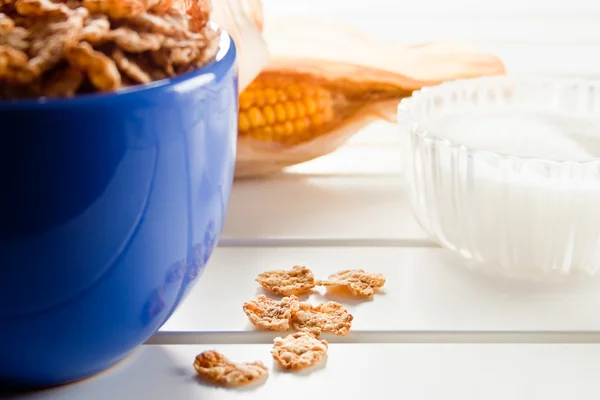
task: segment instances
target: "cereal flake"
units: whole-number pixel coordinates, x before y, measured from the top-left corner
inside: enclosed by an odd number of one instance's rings
[[[86,41],[94,45],[97,44],[102,44],[109,40],[110,22],[105,15],[97,15],[90,16],[86,19],[85,24],[80,33],[79,38],[81,40]]]
[[[157,14],[161,14],[165,13],[170,9],[171,9],[175,2],[175,0],[155,0],[148,3],[152,3],[150,4],[147,3],[146,6],[148,7],[149,11],[153,12]]]
[[[11,83],[23,84],[31,82],[37,76],[37,71],[28,64],[28,58],[25,53],[10,46],[0,44],[0,80],[5,80]]]
[[[151,51],[160,49],[165,39],[164,35],[153,33],[139,33],[129,28],[120,27],[111,31],[107,36],[107,38],[115,42],[115,44],[125,51],[132,53],[140,53],[146,51]]]
[[[110,17],[116,19],[121,19],[144,14],[146,10],[144,3],[140,0],[83,0],[82,4],[90,13],[101,14],[106,14]]]
[[[0,34],[5,35],[8,33],[13,31],[15,27],[15,23],[14,22],[10,17],[5,14],[0,12]]]
[[[64,97],[93,92],[113,91],[120,88],[149,82],[182,74],[203,66],[212,60],[218,51],[220,30],[211,28],[209,22],[210,0],[195,0],[191,2],[176,0],[0,0],[0,98]]]
[[[245,302],[243,306],[244,311],[253,325],[266,329],[278,331],[287,331],[290,327],[290,321],[295,312],[299,310],[299,302],[296,296],[285,297],[278,301],[269,298],[264,295],[260,295],[250,300]]]
[[[121,76],[114,61],[102,53],[93,49],[91,45],[85,42],[78,43],[78,45],[70,47],[66,53],[66,57],[70,64],[79,69],[86,72],[90,80],[95,87],[102,91],[108,91],[118,89],[121,84]]]
[[[42,73],[56,66],[63,58],[67,49],[75,44],[78,35],[83,26],[84,21],[88,14],[85,9],[78,9],[65,21],[60,20],[46,25],[40,21],[40,25],[38,29],[32,29],[32,34],[31,53],[35,55],[29,63],[32,67]]]
[[[352,270],[346,270],[340,271],[331,275],[325,280],[319,280],[316,282],[316,286],[336,287],[346,287],[353,296],[371,296],[375,293],[375,289],[382,288],[386,281],[382,274],[368,273],[361,269],[356,269]]]
[[[15,0],[15,8],[18,13],[23,16],[40,17],[50,16],[54,15],[61,16],[70,16],[73,12],[69,7],[64,4],[52,2],[51,0]]]
[[[290,370],[300,370],[314,365],[321,361],[328,351],[328,345],[327,341],[318,339],[309,333],[305,332],[297,332],[287,336],[284,338],[278,337],[274,339],[274,345],[272,351],[273,358],[282,368]]]
[[[213,350],[209,350],[197,355],[194,362],[194,368],[200,377],[209,381],[215,383],[225,386],[242,386],[260,380],[268,375],[268,369],[263,363],[259,361],[248,363],[234,363],[218,352]]]
[[[69,97],[74,96],[84,79],[84,75],[81,71],[70,66],[68,66],[51,75],[51,76],[44,84],[42,88],[41,95],[45,97],[54,97],[58,96],[65,97]]]
[[[330,332],[336,335],[341,336],[347,335],[352,325],[353,317],[343,305],[333,301],[315,306],[304,302],[299,304],[299,310],[292,316],[292,325],[296,330],[310,333],[317,337],[323,332]]]
[[[277,270],[269,271],[259,274],[256,280],[262,287],[271,291],[276,294],[287,296],[292,295],[298,295],[309,291],[315,287],[315,282],[314,275],[309,269],[304,266],[295,266],[290,270]]]
[[[127,58],[123,52],[119,49],[115,49],[112,54],[112,57],[119,70],[123,72],[127,77],[131,78],[134,82],[139,83],[148,83],[152,81],[152,77],[146,72],[138,65],[134,62]]]

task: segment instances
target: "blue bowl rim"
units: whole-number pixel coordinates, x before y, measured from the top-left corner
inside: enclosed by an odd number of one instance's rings
[[[159,80],[146,84],[139,84],[112,92],[84,94],[70,98],[0,100],[0,109],[17,109],[22,110],[44,108],[69,108],[81,106],[98,105],[105,102],[124,100],[136,95],[149,95],[158,90],[168,91],[185,82],[191,81],[200,77],[212,75],[213,80],[222,78],[232,67],[236,59],[237,50],[234,42],[228,33],[221,28],[219,48],[215,57],[212,61],[202,67],[190,72],[173,77]],[[217,29],[217,25],[212,26]]]

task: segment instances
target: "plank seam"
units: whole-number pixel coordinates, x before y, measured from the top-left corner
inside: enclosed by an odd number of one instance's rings
[[[299,247],[311,247],[315,248],[330,247],[345,247],[349,248],[364,247],[421,248],[442,248],[437,244],[427,239],[422,239],[368,238],[282,238],[232,238],[224,237],[219,242],[217,247],[222,248],[228,248],[251,247],[264,248],[268,247],[272,248]]]
[[[346,336],[340,337],[329,335],[322,335],[329,343],[360,344],[428,344],[460,343],[469,344],[487,343],[492,344],[504,343],[511,344],[533,343],[540,344],[600,344],[600,331],[402,331],[354,331]],[[242,345],[257,344],[272,344],[274,336],[286,336],[285,332],[267,332],[245,331],[243,332],[158,332],[147,341],[145,345],[217,345],[238,344]]]

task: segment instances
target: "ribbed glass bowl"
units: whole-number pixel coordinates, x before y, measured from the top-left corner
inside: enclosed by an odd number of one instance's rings
[[[408,184],[413,211],[420,225],[442,246],[459,254],[468,260],[464,265],[518,278],[541,280],[596,275],[600,267],[600,82],[583,80],[502,76],[460,80],[422,89],[400,103],[398,112],[402,143],[403,172]]]

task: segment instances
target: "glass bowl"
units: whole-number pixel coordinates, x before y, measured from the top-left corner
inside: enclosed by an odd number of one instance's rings
[[[413,212],[422,227],[437,243],[469,260],[465,265],[486,271],[519,278],[540,280],[596,275],[600,267],[600,82],[586,80],[501,76],[461,80],[422,89],[400,103],[398,117],[402,144],[403,172],[408,185]]]

